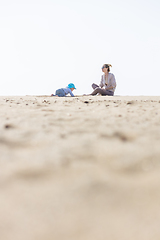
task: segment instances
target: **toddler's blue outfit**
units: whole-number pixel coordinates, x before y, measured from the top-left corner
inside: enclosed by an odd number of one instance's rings
[[[69,87],[65,87],[67,88],[63,88],[56,90],[55,95],[58,95],[60,97],[64,97],[68,94],[70,94],[73,98],[74,96],[74,95]]]

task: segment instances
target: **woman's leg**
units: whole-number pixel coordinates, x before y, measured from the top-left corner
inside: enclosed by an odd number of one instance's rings
[[[92,95],[96,95],[98,93],[102,95],[103,96],[107,96],[105,95],[112,96],[114,95],[112,91],[106,90],[98,87],[90,94]]]
[[[92,86],[93,89],[97,88],[98,87],[99,87],[97,84],[93,83]]]
[[[106,95],[110,96],[114,96],[114,92],[107,90],[105,90],[106,94]]]

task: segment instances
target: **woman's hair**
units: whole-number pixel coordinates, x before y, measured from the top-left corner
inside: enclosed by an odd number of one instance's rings
[[[103,66],[106,68],[108,68],[108,72],[110,72],[110,67],[112,67],[112,65],[110,64],[104,64]]]

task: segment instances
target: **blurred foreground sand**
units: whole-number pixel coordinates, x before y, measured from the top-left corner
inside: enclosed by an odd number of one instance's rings
[[[0,233],[0,240],[107,240],[160,240],[160,97],[103,97],[99,96],[93,97],[88,96],[71,98],[43,97],[27,96],[23,97],[0,97]]]

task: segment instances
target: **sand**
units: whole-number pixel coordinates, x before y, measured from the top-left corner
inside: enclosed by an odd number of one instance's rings
[[[160,240],[160,97],[123,97],[81,96],[73,98],[69,97],[64,98],[41,96],[28,96],[16,97],[0,97],[0,222],[0,240],[107,240]]]

